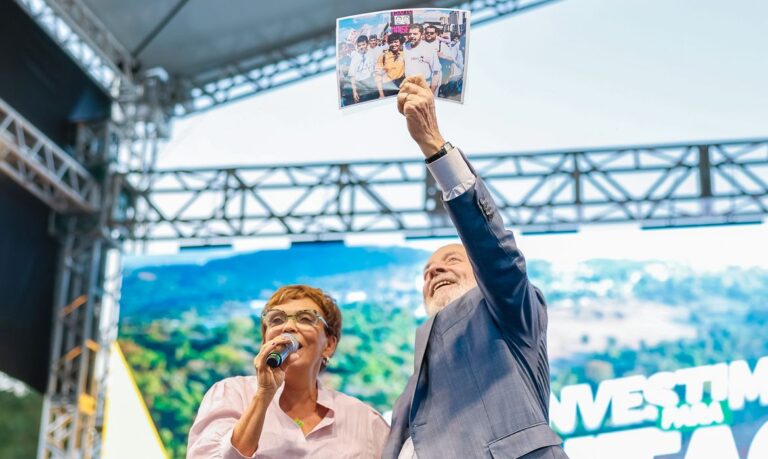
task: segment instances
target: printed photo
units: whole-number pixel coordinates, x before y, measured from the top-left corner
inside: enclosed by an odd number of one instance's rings
[[[422,74],[437,98],[463,103],[470,21],[468,11],[449,9],[413,9],[385,11],[337,19],[337,84],[340,108],[394,96],[398,93],[399,87],[405,77]]]

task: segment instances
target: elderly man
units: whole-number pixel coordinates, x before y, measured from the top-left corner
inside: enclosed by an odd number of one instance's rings
[[[463,243],[442,247],[431,256],[424,270],[424,299],[430,318],[417,332],[414,374],[394,406],[391,431],[383,458],[413,459],[488,458],[567,459],[561,445],[562,441],[548,426],[549,374],[546,347],[547,312],[543,295],[527,278],[525,261],[510,231],[504,229],[501,217],[488,191],[460,151],[443,139],[437,125],[433,92],[421,76],[405,78],[398,95],[398,109],[406,118],[408,130],[425,156],[427,166],[441,188],[447,209]]]

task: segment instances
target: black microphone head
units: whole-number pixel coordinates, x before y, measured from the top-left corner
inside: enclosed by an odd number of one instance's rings
[[[269,354],[266,360],[267,365],[272,368],[274,368],[279,367],[282,363],[283,359],[281,355],[278,353],[274,353],[274,352]]]

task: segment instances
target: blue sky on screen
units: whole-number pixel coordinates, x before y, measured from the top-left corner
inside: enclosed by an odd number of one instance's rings
[[[566,0],[472,28],[464,105],[437,102],[442,134],[469,154],[539,151],[588,147],[754,138],[768,136],[768,58],[768,41],[765,37],[768,2],[741,0],[726,2],[711,0],[628,0],[616,3],[596,0]],[[173,136],[159,156],[160,168],[296,163],[421,157],[391,99],[339,112],[334,73],[329,73],[175,122]],[[705,248],[728,246],[720,254],[731,256],[736,264],[764,265],[768,255],[768,230],[763,226],[643,232],[634,227],[586,227],[577,235],[527,237],[544,252],[566,240],[579,249],[593,243],[590,253],[612,252],[607,247],[640,255],[658,251],[686,259],[717,264],[717,256],[705,256]],[[244,249],[287,244],[277,238],[257,241],[236,241],[235,247]],[[156,250],[175,252],[172,244]]]

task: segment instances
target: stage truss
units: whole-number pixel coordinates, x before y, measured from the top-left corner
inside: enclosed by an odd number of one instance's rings
[[[132,56],[81,0],[15,0],[51,37],[93,80],[115,98],[128,94],[136,94],[136,89],[131,71],[134,65]]]
[[[238,237],[287,236],[296,241],[339,239],[349,233],[398,232],[410,237],[449,234],[453,231],[440,200],[440,195],[421,159],[405,160],[154,171],[140,176],[149,182],[147,187],[133,195],[134,218],[117,224],[131,229],[134,240],[180,240],[200,244],[222,244]],[[568,151],[470,156],[472,164],[491,190],[507,225],[529,232],[575,231],[580,225],[633,222],[645,227],[657,227],[760,222],[768,211],[768,138],[722,142],[635,146]]]
[[[0,100],[0,170],[32,194],[56,211],[64,213],[73,212],[94,213],[100,206],[101,190],[92,175],[77,160],[57,146],[2,100]]]

